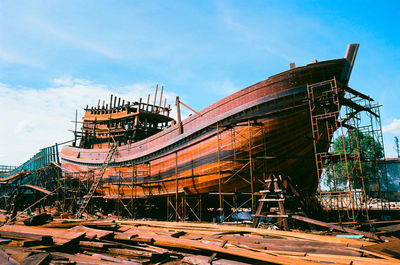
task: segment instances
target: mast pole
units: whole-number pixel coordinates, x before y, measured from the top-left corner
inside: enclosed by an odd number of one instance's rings
[[[152,109],[152,112],[154,112],[155,108],[156,101],[157,97],[158,85],[157,83],[156,87],[154,101]]]
[[[76,108],[75,119],[75,123],[74,138],[74,144],[76,147],[77,135],[77,110]]]
[[[183,132],[183,127],[181,121],[180,105],[179,95],[178,97],[177,95],[176,100],[177,114],[178,122],[179,134],[182,134]]]

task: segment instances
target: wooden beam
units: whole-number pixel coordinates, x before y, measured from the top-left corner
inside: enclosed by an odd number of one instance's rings
[[[312,219],[307,217],[292,215],[291,218],[297,220],[317,225],[324,227],[330,228],[330,229],[339,231],[349,233],[360,235],[380,241],[379,237],[371,233],[343,227],[336,225],[331,224],[317,220]]]

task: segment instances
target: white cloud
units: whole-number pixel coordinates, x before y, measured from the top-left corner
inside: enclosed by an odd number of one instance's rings
[[[394,119],[388,124],[383,126],[382,129],[384,133],[396,134],[400,134],[400,119]]]
[[[230,79],[226,79],[221,81],[207,82],[204,86],[205,88],[206,86],[208,90],[214,94],[221,96],[227,96],[236,92],[239,90],[238,87],[235,86]]]
[[[45,34],[45,38],[50,36],[58,40],[69,44],[76,47],[94,52],[102,55],[111,59],[119,59],[122,57],[115,51],[105,46],[105,45],[94,39],[89,39],[76,33],[70,32],[66,29],[61,28],[52,26],[52,24],[45,20],[40,18],[35,18],[31,17],[26,20],[31,24],[30,27],[35,26],[41,35]]]
[[[151,93],[151,101],[154,100],[154,95],[155,83],[140,83],[109,89],[104,85],[94,83],[88,80],[78,79],[71,77],[62,77],[53,80],[53,86],[44,89],[22,88],[16,88],[0,83],[0,102],[3,112],[0,116],[0,164],[18,165],[28,159],[42,148],[48,146],[70,140],[74,137],[71,131],[74,127],[73,121],[75,117],[75,109],[78,109],[78,121],[83,115],[83,108],[87,105],[92,106],[96,106],[99,98],[108,102],[111,94],[115,95],[129,101],[133,101],[137,100],[141,97],[147,99],[147,93]],[[167,104],[172,104],[175,100],[175,94],[164,90],[163,97],[167,97]]]
[[[42,67],[43,65],[42,63],[32,58],[27,54],[21,54],[7,47],[7,48],[0,44],[0,60],[3,61],[10,63],[14,63],[31,67]]]
[[[35,126],[35,125],[32,121],[28,120],[25,119],[18,122],[17,125],[14,130],[16,134],[26,133],[30,133],[34,130]]]

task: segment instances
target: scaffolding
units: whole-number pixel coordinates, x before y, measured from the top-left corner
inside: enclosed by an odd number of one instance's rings
[[[216,122],[211,129],[217,140],[216,149],[218,188],[215,192],[199,195],[190,194],[181,189],[178,164],[178,151],[175,151],[175,192],[162,196],[152,194],[153,189],[158,187],[162,189],[163,184],[157,181],[149,182],[149,178],[155,176],[150,161],[146,160],[125,162],[121,164],[112,163],[115,151],[112,147],[103,163],[98,168],[83,172],[68,172],[65,168],[62,175],[58,155],[58,145],[43,149],[20,167],[0,167],[0,176],[14,176],[13,180],[0,186],[4,190],[11,188],[6,185],[17,185],[28,183],[54,191],[57,209],[62,212],[82,213],[109,212],[120,217],[142,218],[145,213],[156,218],[174,221],[193,221],[214,220],[220,222],[238,221],[240,213],[246,212],[258,221],[262,217],[273,218],[272,222],[286,229],[288,225],[286,219],[291,213],[285,208],[288,198],[295,197],[299,202],[301,196],[297,191],[289,176],[283,172],[274,172],[269,162],[294,158],[295,154],[274,154],[268,147],[269,127],[255,118],[245,118],[238,118]],[[310,116],[313,153],[318,179],[318,199],[326,211],[337,213],[339,221],[362,219],[369,219],[369,209],[388,209],[388,199],[389,188],[386,170],[379,159],[384,156],[379,106],[370,98],[338,82],[334,78],[319,83],[307,85],[307,99],[287,109],[294,111],[308,107]],[[145,104],[140,101],[137,106],[129,103],[107,111],[99,107],[86,110],[87,114],[94,115],[98,112],[104,114],[103,126],[111,123],[111,114],[128,111],[132,108],[137,108],[135,113],[148,115],[149,101]],[[366,140],[373,142],[373,156],[367,156],[363,146]],[[97,136],[99,121],[94,118],[92,131],[85,136]],[[152,116],[170,109],[165,106],[156,108]],[[236,183],[246,183],[235,191],[226,187],[236,187]],[[107,196],[100,192],[100,189],[110,189]],[[310,153],[307,153],[297,159],[309,159]],[[245,117],[254,110],[249,109],[242,112]],[[108,130],[107,140],[113,139],[112,132]],[[108,178],[101,178],[107,169]],[[113,145],[116,149],[119,144],[117,140]],[[117,124],[121,130],[125,124]],[[5,198],[11,195],[4,192]],[[297,203],[293,209],[299,209]]]
[[[383,142],[379,111],[379,105],[374,103],[372,99],[336,81],[336,78],[319,83],[307,85],[308,99],[312,129],[314,151],[317,174],[320,178],[318,190],[320,202],[326,211],[336,210],[339,221],[349,220],[354,221],[361,219],[369,220],[369,198],[376,198],[377,194],[382,198],[382,182],[387,176],[384,171],[377,167],[379,160],[384,157]],[[367,184],[378,183],[378,194],[371,191]],[[373,156],[367,154],[372,149]]]

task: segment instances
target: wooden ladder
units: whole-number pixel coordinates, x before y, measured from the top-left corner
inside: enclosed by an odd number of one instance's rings
[[[107,154],[106,158],[100,169],[99,175],[95,177],[94,181],[87,195],[85,197],[84,195],[84,200],[79,209],[76,215],[77,217],[82,216],[82,215],[86,208],[89,202],[99,185],[103,177],[106,170],[114,155],[117,150],[117,144],[113,137],[113,143]]]
[[[270,175],[265,181],[265,190],[261,190],[260,192],[262,196],[259,200],[259,204],[257,208],[256,214],[254,215],[253,222],[253,226],[257,227],[259,223],[259,219],[262,217],[273,217],[277,218],[280,225],[284,230],[289,230],[288,224],[287,220],[288,216],[286,213],[284,206],[285,198],[283,191],[282,176]],[[273,203],[277,203],[278,207],[274,207],[275,211],[278,210],[278,214],[271,214],[263,215],[261,214],[264,206],[265,201],[269,204]]]

